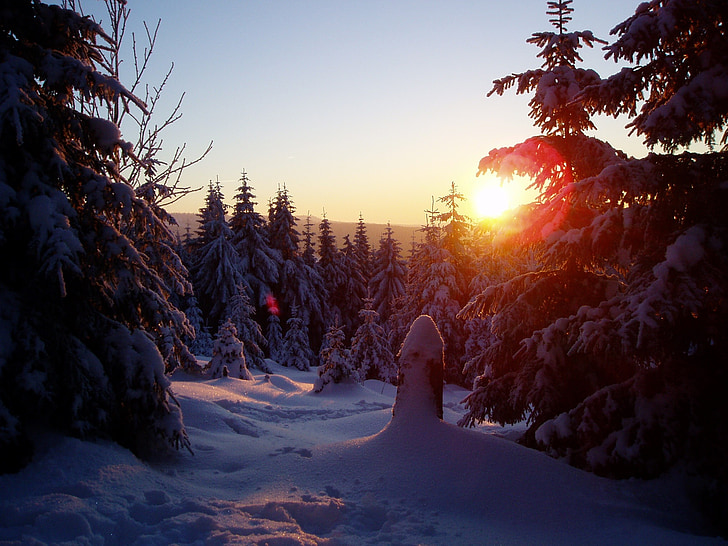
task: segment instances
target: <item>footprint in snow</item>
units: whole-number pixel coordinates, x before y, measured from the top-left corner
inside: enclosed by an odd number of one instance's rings
[[[291,453],[297,454],[301,457],[306,458],[312,458],[312,453],[309,449],[301,448],[297,449],[293,447],[287,446],[278,449],[274,452],[269,454],[270,457],[275,457],[279,455],[283,455]]]

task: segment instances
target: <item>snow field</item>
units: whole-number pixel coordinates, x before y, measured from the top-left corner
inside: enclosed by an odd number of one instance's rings
[[[539,543],[556,544],[700,544],[720,541],[691,534],[698,522],[676,481],[616,482],[592,476],[500,437],[519,432],[490,425],[468,431],[453,425],[465,411],[459,403],[468,392],[452,385],[444,385],[444,422],[432,418],[391,420],[395,388],[378,382],[330,384],[319,394],[311,392],[317,374],[282,367],[270,362],[274,374],[254,373],[253,381],[225,378],[204,381],[178,372],[172,379],[174,391],[181,404],[195,455],[181,451],[144,463],[115,444],[46,436],[33,463],[19,474],[0,476],[0,540],[4,543],[49,544],[439,544]]]

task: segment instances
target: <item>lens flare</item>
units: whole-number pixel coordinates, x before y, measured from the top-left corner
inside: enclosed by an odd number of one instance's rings
[[[266,297],[266,305],[270,313],[277,316],[280,314],[280,310],[277,301],[275,297],[271,292]]]

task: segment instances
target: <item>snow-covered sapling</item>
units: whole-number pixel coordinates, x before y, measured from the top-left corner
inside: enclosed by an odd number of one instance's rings
[[[443,420],[443,392],[444,344],[438,328],[430,316],[421,315],[413,323],[399,353],[399,379],[395,403],[393,409],[393,420],[419,419],[431,416]]]
[[[331,382],[335,383],[339,383],[351,377],[354,372],[350,359],[349,351],[345,346],[345,335],[342,327],[336,325],[332,325],[325,337],[324,346],[320,352],[321,365],[319,367],[319,376],[314,384],[314,392],[321,392],[326,384]]]
[[[213,356],[210,361],[209,368],[210,373],[213,378],[221,378],[224,374],[224,370],[227,369],[229,376],[246,380],[253,380],[253,376],[247,368],[245,358],[243,354],[243,344],[237,337],[237,330],[232,322],[229,318],[220,328],[217,338],[214,343],[213,352]]]

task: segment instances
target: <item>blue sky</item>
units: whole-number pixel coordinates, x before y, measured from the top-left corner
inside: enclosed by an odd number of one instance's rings
[[[132,29],[139,30],[140,23],[162,21],[149,83],[155,86],[172,61],[176,65],[159,110],[170,108],[184,91],[183,117],[164,134],[169,153],[185,142],[189,158],[202,151],[211,139],[215,147],[204,161],[186,171],[183,183],[200,187],[219,177],[228,203],[232,203],[242,168],[247,171],[263,214],[278,185],[286,183],[300,217],[325,213],[331,220],[356,221],[361,213],[366,221],[422,224],[432,199],[447,194],[452,180],[468,196],[483,182],[475,176],[479,160],[493,148],[514,144],[536,133],[528,117],[527,96],[486,97],[493,79],[539,66],[538,49],[525,41],[533,32],[551,30],[543,0],[360,1],[356,0],[254,1],[130,0]],[[632,0],[576,0],[570,30],[592,30],[600,38],[609,39],[609,30],[632,14],[639,2]],[[642,154],[638,139],[627,139],[623,121],[598,120],[600,137],[633,154]],[[606,77],[618,68],[598,50],[584,51],[585,64]],[[204,200],[204,190],[169,207],[173,211],[197,212]]]

